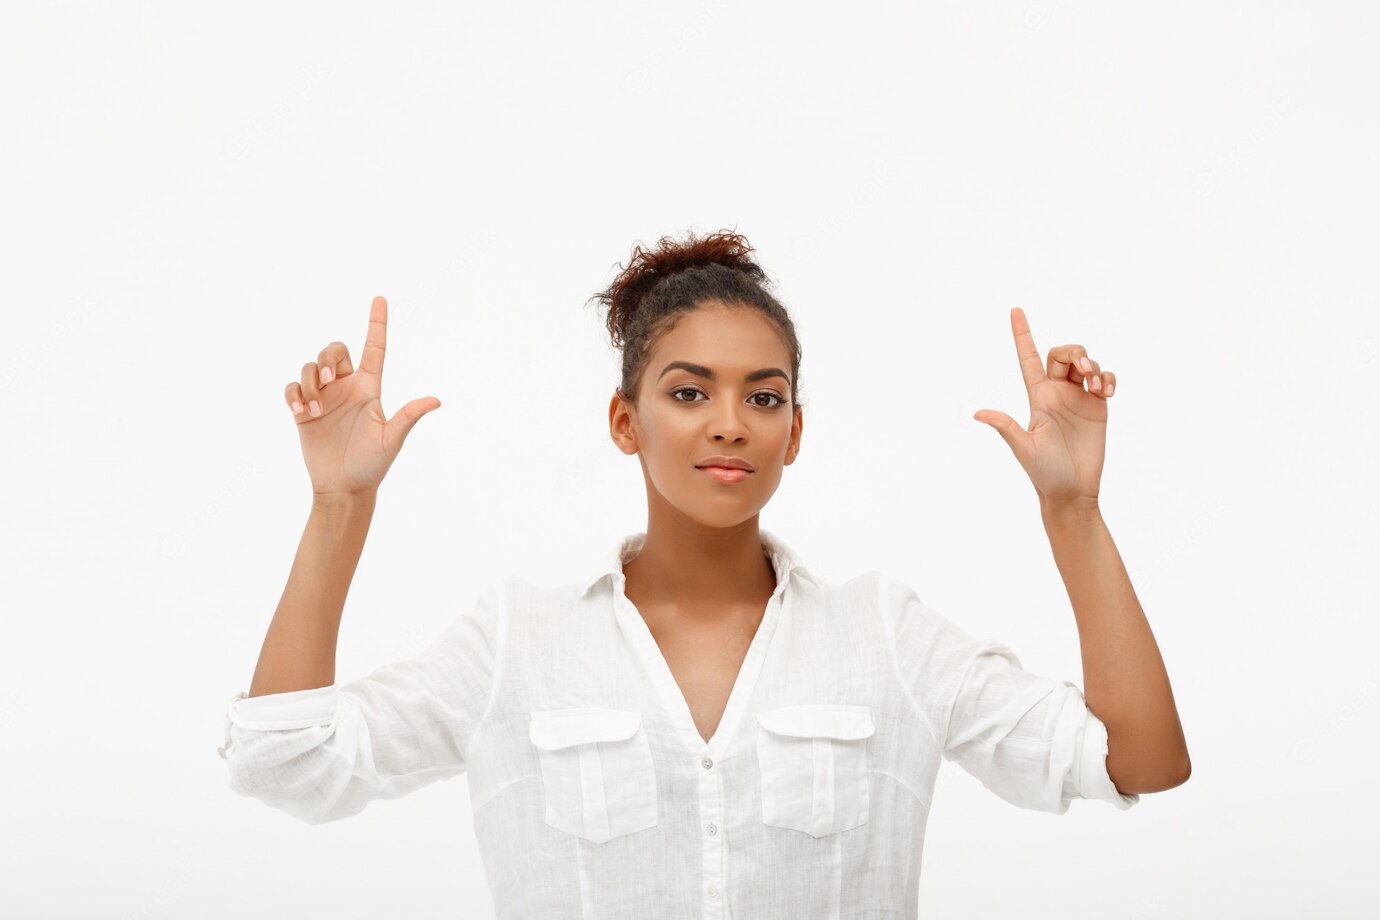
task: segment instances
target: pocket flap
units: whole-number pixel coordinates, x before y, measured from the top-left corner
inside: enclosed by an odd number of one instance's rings
[[[529,736],[532,743],[545,750],[557,750],[573,745],[593,742],[623,740],[633,736],[641,722],[642,712],[597,708],[574,708],[532,712]]]
[[[776,734],[797,737],[825,737],[843,740],[856,740],[869,737],[874,734],[875,729],[868,706],[862,705],[838,704],[802,704],[779,708],[758,714],[757,719],[761,727]]]

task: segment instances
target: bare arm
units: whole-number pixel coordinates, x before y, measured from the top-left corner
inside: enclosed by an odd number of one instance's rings
[[[312,509],[285,588],[263,644],[248,696],[327,687],[334,682],[338,631],[345,599],[362,551],[376,501],[378,487],[417,420],[441,404],[431,396],[406,403],[390,420],[384,415],[379,398],[386,348],[388,311],[385,297],[375,297],[371,303],[368,331],[357,370],[344,343],[334,340],[301,368],[300,379],[285,386],[284,401],[294,417],[312,487]]]
[[[313,495],[312,508],[293,563],[289,578],[264,640],[249,691],[249,697],[328,686],[334,682],[338,633],[346,596],[362,552],[376,502],[376,491],[338,496]]]
[[[1055,559],[1071,601],[1079,631],[1084,677],[1084,692],[1088,707],[1106,724],[1108,736],[1107,771],[1123,794],[1162,791],[1184,783],[1191,773],[1191,764],[1164,661],[1115,544],[1095,502],[1061,504],[1041,502],[1041,511]]]
[[[376,296],[371,303],[368,332],[357,370],[344,343],[332,341],[283,389],[284,402],[295,420],[312,489],[312,506],[285,588],[265,636],[249,690],[239,692],[226,709],[220,756],[227,761],[230,789],[278,807],[309,823],[332,821],[357,813],[375,798],[397,796],[465,770],[464,750],[481,719],[493,682],[494,619],[489,597],[419,654],[384,665],[349,683],[336,684],[337,641],[343,609],[373,516],[379,485],[418,419],[441,405],[435,396],[412,400],[387,418],[379,398],[386,345],[387,301]]]
[[[973,417],[998,430],[1034,484],[1052,551],[1074,609],[1080,639],[1087,707],[1105,724],[1108,737],[1107,771],[1122,795],[1161,791],[1186,782],[1192,767],[1165,665],[1121,558],[1100,513],[1098,499],[1106,443],[1107,401],[1115,390],[1115,374],[1103,370],[1081,344],[1067,344],[1051,348],[1043,365],[1023,310],[1011,308],[1010,325],[1030,405],[1031,420],[1028,430],[1005,413],[981,409]]]

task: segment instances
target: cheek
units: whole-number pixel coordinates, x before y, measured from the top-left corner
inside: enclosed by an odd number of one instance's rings
[[[642,428],[644,447],[649,448],[651,454],[666,456],[678,456],[684,454],[686,449],[685,444],[695,436],[695,429],[687,414],[679,414],[672,412],[652,413],[644,418]]]
[[[773,426],[764,432],[764,447],[768,448],[768,452],[774,456],[784,456],[788,448],[791,434],[791,425],[787,424]]]

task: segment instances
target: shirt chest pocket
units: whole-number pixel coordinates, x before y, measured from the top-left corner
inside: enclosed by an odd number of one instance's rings
[[[654,826],[658,821],[656,779],[650,743],[641,724],[642,712],[597,708],[574,708],[532,712],[529,736],[537,750],[545,797],[545,821],[549,826],[597,843]]]
[[[867,739],[876,731],[867,705],[831,704],[807,704],[783,707],[757,714],[759,730],[757,744],[760,775],[763,820],[766,825],[795,829],[819,838],[867,823],[869,810]]]

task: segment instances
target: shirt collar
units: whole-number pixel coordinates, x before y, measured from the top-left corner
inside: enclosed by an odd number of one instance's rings
[[[622,536],[606,551],[597,573],[581,585],[582,597],[607,578],[623,579],[623,563],[632,558],[645,543],[646,531],[639,531]],[[793,574],[813,583],[814,578],[797,553],[779,537],[767,530],[759,527],[758,531],[765,553],[771,562],[779,584],[783,583]]]

